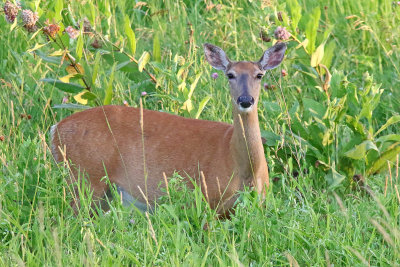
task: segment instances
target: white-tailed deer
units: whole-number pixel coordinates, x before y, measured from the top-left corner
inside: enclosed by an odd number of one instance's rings
[[[111,183],[115,183],[128,200],[136,201],[136,207],[145,206],[144,202],[152,205],[161,194],[159,185],[163,178],[163,173],[170,177],[176,170],[184,177],[189,176],[198,180],[202,186],[202,190],[212,208],[222,215],[232,208],[236,199],[236,192],[246,186],[254,186],[257,192],[263,194],[269,185],[268,169],[264,153],[259,126],[257,108],[262,78],[266,70],[276,68],[283,59],[286,48],[285,43],[278,43],[265,52],[258,62],[245,61],[234,62],[229,60],[224,51],[219,47],[209,44],[204,45],[205,58],[215,69],[223,70],[229,80],[231,97],[233,106],[233,125],[225,123],[185,118],[161,112],[121,106],[101,106],[71,115],[52,127],[51,132],[51,142],[53,157],[59,162],[65,160],[72,162],[75,166],[72,172],[72,181],[76,176],[78,167],[88,174],[94,198],[102,198],[108,190],[108,186],[102,178],[107,174]],[[200,171],[205,175],[201,179]]]

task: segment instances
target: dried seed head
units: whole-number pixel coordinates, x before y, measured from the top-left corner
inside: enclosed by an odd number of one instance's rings
[[[14,22],[16,17],[17,17],[18,13],[21,8],[19,5],[15,5],[9,1],[7,1],[4,5],[3,10],[4,8],[5,17],[8,23],[12,23]]]
[[[270,42],[271,40],[271,39],[268,35],[268,34],[261,30],[260,33],[260,37],[262,40],[262,41],[266,42]]]
[[[31,11],[26,9],[27,10],[22,10],[22,19],[25,29],[26,29],[30,32],[32,32],[36,31],[37,27],[36,26],[36,22],[37,22],[39,18],[37,14]]]
[[[269,83],[264,83],[263,88],[264,86],[264,90],[275,90],[276,88],[276,86],[272,84],[272,85],[267,84]]]
[[[98,39],[96,39],[92,42],[91,46],[96,49],[103,47],[102,46],[101,41],[100,43]]]
[[[69,27],[65,28],[65,32],[67,32],[67,33],[71,39],[76,39],[79,35],[79,31],[72,27],[73,26],[67,26]]]
[[[282,12],[280,11],[278,12],[277,13],[277,17],[279,21],[283,21],[282,14]]]
[[[43,30],[45,33],[53,38],[55,38],[56,35],[60,29],[60,27],[56,24],[49,24],[49,25],[43,28]]]
[[[287,31],[285,27],[278,26],[274,33],[276,39],[281,40],[288,40],[290,38],[291,34]]]
[[[85,17],[83,21],[83,27],[84,33],[88,33],[93,32],[93,31],[90,21]]]

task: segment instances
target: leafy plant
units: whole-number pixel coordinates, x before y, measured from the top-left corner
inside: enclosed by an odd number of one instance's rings
[[[129,48],[131,55],[121,49],[124,45],[119,46],[95,31],[88,19],[84,19],[77,23],[72,14],[70,6],[64,7],[63,1],[57,1],[52,7],[51,13],[40,10],[40,17],[29,9],[22,9],[22,23],[25,29],[32,33],[31,39],[35,38],[39,41],[27,52],[37,54],[44,62],[56,65],[65,71],[66,75],[58,78],[43,78],[42,82],[48,83],[64,92],[72,94],[76,102],[83,105],[89,105],[110,104],[113,94],[113,85],[114,73],[119,70],[127,72],[130,79],[137,81],[138,77],[143,80],[143,76],[137,73],[146,73],[152,82],[157,83],[156,79],[147,68],[151,55],[145,50],[139,60],[135,59],[136,47],[136,41],[135,34],[131,27],[131,23],[128,14],[124,18],[124,33],[126,40],[120,38]],[[105,92],[101,93],[103,86],[96,84],[100,62],[102,58],[112,66],[106,88]],[[157,61],[161,61],[161,56],[159,51],[160,42],[156,40],[154,49],[157,53]],[[16,17],[21,7],[15,5],[10,2],[6,2],[15,10],[12,14]],[[105,2],[103,8],[107,10],[110,4]],[[73,107],[70,105],[59,105],[56,107]],[[93,4],[90,5],[93,14]],[[52,24],[48,21],[58,21]],[[101,101],[101,94],[105,95]],[[44,34],[44,39],[41,34]]]
[[[394,160],[400,151],[399,135],[395,134],[382,135],[386,129],[400,120],[399,115],[394,115],[388,118],[382,123],[372,120],[384,91],[380,86],[373,82],[373,77],[366,71],[360,84],[348,81],[348,76],[342,71],[333,70],[332,75],[329,69],[331,65],[336,47],[335,41],[329,38],[333,29],[332,25],[325,25],[324,30],[320,29],[319,24],[321,13],[319,7],[315,7],[307,14],[302,14],[301,7],[296,0],[287,1],[290,17],[284,12],[279,12],[277,23],[291,29],[291,38],[299,44],[294,50],[296,62],[293,66],[297,71],[303,75],[308,87],[315,88],[324,95],[321,100],[313,99],[300,94],[289,109],[284,108],[286,120],[280,120],[285,139],[271,132],[264,132],[264,137],[269,140],[267,145],[274,147],[277,157],[292,159],[298,151],[297,147],[305,151],[305,159],[309,165],[314,166],[325,173],[325,179],[328,183],[330,188],[335,188],[348,177],[361,173],[368,175],[376,174],[388,166],[387,162]],[[274,110],[269,108],[277,116],[281,112],[279,108]]]

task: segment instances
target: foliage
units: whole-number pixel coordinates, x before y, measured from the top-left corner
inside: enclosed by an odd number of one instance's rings
[[[395,266],[399,261],[399,211],[400,201],[398,188],[399,104],[400,18],[400,7],[397,2],[377,0],[366,1],[344,0],[313,1],[309,0],[236,1],[71,1],[23,1],[20,7],[2,9],[0,13],[0,223],[0,264],[5,266],[68,265],[274,265],[379,265]],[[155,212],[147,215],[122,206],[117,197],[109,203],[111,212],[91,217],[91,193],[82,178],[80,192],[85,207],[75,215],[70,207],[71,189],[67,182],[68,172],[54,163],[47,143],[50,126],[75,111],[103,104],[119,104],[138,106],[141,99],[145,108],[196,118],[228,122],[232,120],[226,79],[220,75],[211,75],[212,71],[203,61],[202,44],[207,41],[222,47],[233,60],[255,60],[277,40],[286,41],[289,47],[281,71],[268,72],[259,105],[260,126],[266,141],[266,155],[270,168],[272,186],[263,202],[251,191],[241,192],[235,213],[230,220],[217,220],[205,201],[200,188],[182,184],[178,174],[170,182],[170,192],[160,199]],[[352,176],[363,175],[366,183],[355,185]]]

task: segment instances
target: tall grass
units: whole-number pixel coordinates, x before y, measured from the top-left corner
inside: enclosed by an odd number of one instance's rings
[[[81,182],[81,198],[86,204],[76,216],[70,206],[72,195],[66,180],[69,176],[67,170],[55,164],[48,146],[48,134],[51,125],[72,113],[70,109],[54,109],[66,96],[69,102],[76,103],[74,97],[40,80],[48,77],[59,79],[67,74],[65,69],[27,51],[47,39],[41,35],[34,38],[18,25],[12,31],[2,15],[0,21],[0,225],[0,266],[129,265],[217,265],[228,266],[259,265],[342,266],[361,265],[396,266],[400,261],[398,161],[388,161],[390,172],[386,169],[375,175],[367,175],[367,163],[361,160],[350,160],[357,173],[365,175],[365,184],[358,184],[348,177],[336,188],[329,188],[323,170],[314,164],[306,147],[288,132],[295,105],[300,102],[297,115],[304,109],[303,98],[311,99],[325,106],[329,104],[324,93],[316,88],[318,79],[310,79],[299,65],[309,61],[309,55],[297,51],[295,41],[289,42],[289,51],[282,66],[289,74],[281,77],[279,70],[269,73],[264,82],[278,90],[263,90],[259,107],[260,128],[264,132],[272,132],[286,138],[266,146],[266,155],[271,171],[272,185],[263,203],[249,190],[242,192],[234,214],[230,220],[218,220],[205,203],[200,187],[190,191],[176,174],[169,183],[170,193],[161,198],[153,214],[146,214],[122,206],[117,197],[110,201],[110,213],[91,216],[90,204],[91,196],[83,178]],[[212,70],[203,62],[202,43],[209,42],[224,48],[232,59],[256,60],[271,43],[261,41],[260,30],[272,37],[277,24],[279,10],[291,14],[287,1],[148,1],[143,7],[132,1],[72,1],[69,5],[72,16],[78,20],[88,17],[97,33],[130,54],[129,43],[123,28],[125,15],[129,16],[136,38],[136,60],[146,51],[152,52],[154,37],[158,34],[161,48],[161,62],[150,61],[147,67],[157,78],[158,86],[154,86],[145,72],[117,70],[113,73],[111,104],[138,106],[141,98],[145,108],[211,120],[231,122],[230,101],[226,78],[211,78]],[[369,73],[375,85],[380,84],[384,91],[369,123],[364,119],[359,121],[375,132],[391,117],[399,114],[399,38],[400,6],[387,0],[355,1],[336,0],[322,1],[298,1],[304,17],[299,23],[302,28],[315,7],[321,10],[316,44],[321,42],[323,33],[329,26],[333,28],[329,39],[335,46],[329,71],[343,72],[345,77],[338,82],[341,89],[350,84],[356,89],[365,88],[365,72]],[[100,58],[98,72],[92,89],[99,99],[104,100],[113,65],[118,61],[117,52]],[[38,12],[40,16],[52,16],[58,2],[68,7],[67,1],[26,1],[23,6]],[[82,55],[86,73],[93,72],[96,53],[87,38],[83,46],[89,53]],[[180,87],[184,81],[188,88],[195,82],[196,75],[201,75],[190,99],[193,105],[193,111],[183,108],[188,96]],[[381,134],[397,134],[400,126],[391,123]],[[305,127],[311,126],[311,114],[299,118]],[[339,151],[326,150],[320,150],[331,158],[340,157]],[[50,53],[56,49],[47,46],[39,51]],[[337,137],[344,126],[338,123]],[[338,143],[350,142],[343,138]],[[77,41],[71,41],[74,50]],[[203,100],[205,109],[199,109]]]

